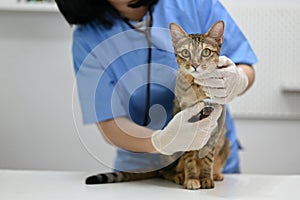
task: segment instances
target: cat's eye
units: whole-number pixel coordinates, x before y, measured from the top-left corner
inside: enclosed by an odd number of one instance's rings
[[[201,52],[201,54],[203,57],[207,57],[210,56],[212,51],[210,49],[206,48]]]
[[[181,52],[181,55],[186,58],[189,58],[190,57],[190,53],[189,50],[185,49],[184,48]]]

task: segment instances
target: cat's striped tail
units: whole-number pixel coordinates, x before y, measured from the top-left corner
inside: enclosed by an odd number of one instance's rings
[[[118,172],[104,173],[91,176],[86,178],[86,179],[85,183],[89,185],[98,184],[112,183],[130,181],[148,179],[158,177],[159,177],[159,171],[154,171],[152,172],[135,173],[131,172]]]

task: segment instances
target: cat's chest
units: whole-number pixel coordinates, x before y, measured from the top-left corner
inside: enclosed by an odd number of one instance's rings
[[[185,73],[180,70],[179,70],[176,78],[175,91],[176,100],[178,101],[181,110],[192,105],[206,98],[207,97],[205,93],[200,85],[194,83],[194,79],[192,75],[188,74]]]

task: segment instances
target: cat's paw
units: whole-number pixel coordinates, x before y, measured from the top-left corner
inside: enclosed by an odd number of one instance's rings
[[[184,188],[186,189],[195,190],[200,188],[201,187],[200,183],[198,179],[189,179],[185,181],[184,184]]]
[[[204,178],[200,180],[201,188],[204,189],[209,189],[214,188],[214,181],[210,178]]]
[[[184,180],[184,176],[183,173],[181,173],[177,174],[174,178],[174,182],[179,185],[183,185]]]
[[[224,179],[224,175],[222,173],[218,173],[213,175],[214,181],[223,181]]]

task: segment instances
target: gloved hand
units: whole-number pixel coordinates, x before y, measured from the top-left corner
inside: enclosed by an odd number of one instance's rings
[[[156,150],[162,154],[170,155],[176,152],[183,151],[198,150],[202,148],[207,142],[210,137],[212,132],[217,126],[217,121],[220,116],[223,108],[219,105],[211,105],[214,109],[212,113],[208,117],[196,122],[189,122],[189,120],[200,112],[204,108],[204,103],[200,102],[193,106],[187,108],[180,112],[176,114],[173,118],[163,130],[159,130],[154,132],[151,139],[152,143]]]
[[[207,96],[211,98],[215,103],[222,104],[226,104],[233,100],[237,96],[244,92],[248,85],[248,78],[246,74],[242,69],[237,67],[230,59],[225,56],[220,56],[219,59],[218,68],[212,72],[204,72],[200,74],[193,74],[194,78],[195,78],[194,83],[201,85]]]

